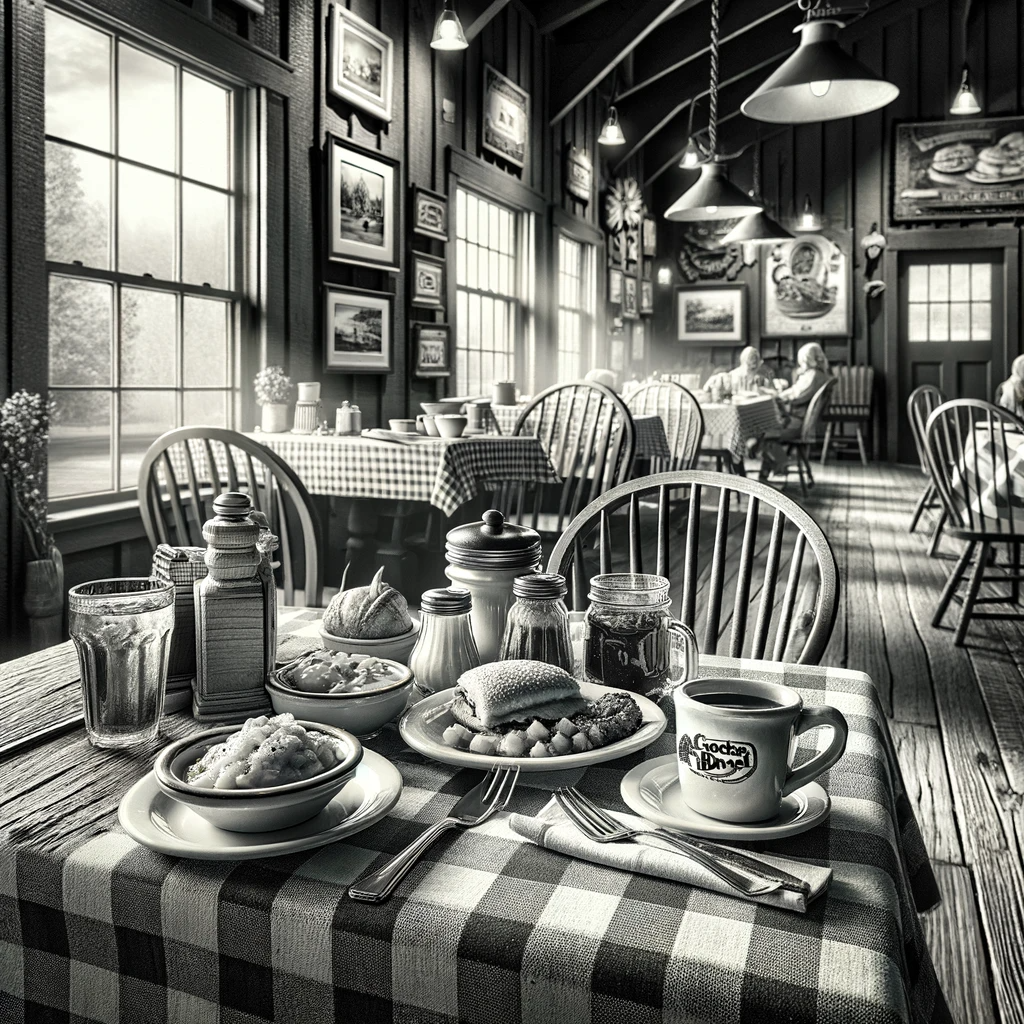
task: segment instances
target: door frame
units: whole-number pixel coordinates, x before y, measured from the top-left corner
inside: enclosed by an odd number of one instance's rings
[[[887,247],[884,254],[883,275],[885,287],[884,378],[886,382],[886,460],[895,463],[898,457],[898,431],[900,398],[899,313],[899,258],[901,252],[939,251],[944,252],[985,249],[1003,249],[1003,350],[1001,354],[1003,365],[1008,367],[1014,356],[1019,353],[1021,284],[1019,251],[1020,245],[1020,231],[1012,226],[983,227],[890,229],[887,236]]]

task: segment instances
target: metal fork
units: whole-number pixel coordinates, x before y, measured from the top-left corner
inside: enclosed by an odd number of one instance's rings
[[[565,787],[555,791],[555,798],[571,822],[587,837],[598,843],[606,843],[637,839],[641,837],[653,837],[672,846],[714,874],[733,888],[747,896],[762,895],[779,890],[784,884],[781,880],[769,878],[759,872],[734,869],[715,856],[689,842],[683,837],[662,829],[646,830],[629,828],[612,818],[572,787]]]
[[[348,890],[348,895],[353,899],[366,902],[381,902],[387,899],[396,887],[422,855],[443,832],[457,828],[471,828],[481,824],[505,808],[511,797],[521,769],[504,767],[490,770],[481,782],[461,798],[447,817],[431,826],[381,868],[356,881]]]

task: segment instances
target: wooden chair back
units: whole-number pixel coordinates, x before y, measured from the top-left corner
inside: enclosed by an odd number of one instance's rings
[[[1024,536],[1024,508],[1013,492],[1014,473],[1024,451],[1024,419],[989,402],[971,399],[957,399],[943,403],[929,415],[925,429],[926,452],[931,468],[932,478],[950,526],[975,533]]]
[[[641,386],[626,399],[626,404],[633,416],[657,414],[664,424],[671,458],[652,459],[651,472],[663,472],[690,469],[694,467],[700,452],[704,429],[703,416],[699,402],[683,385],[670,381],[661,381]]]
[[[873,404],[874,368],[869,366],[848,366],[840,365],[833,367],[832,371],[837,383],[829,404],[828,417],[834,419],[870,418]]]
[[[557,513],[545,516],[545,532],[559,532],[587,505],[607,490],[627,479],[632,469],[635,451],[635,428],[629,409],[613,391],[598,383],[582,381],[552,386],[537,396],[521,413],[512,432],[512,436],[537,436],[544,447],[561,482],[557,485],[533,485],[533,503],[527,501],[527,484],[506,484],[501,499],[503,512],[518,523],[538,529],[546,495],[550,495],[551,509],[557,504]]]
[[[816,440],[818,427],[824,414],[829,407],[832,394],[838,383],[837,379],[834,377],[824,383],[812,397],[807,407],[801,430],[801,443],[810,444]]]
[[[549,560],[548,571],[561,573],[571,580],[570,597],[574,609],[586,608],[587,582],[595,572],[653,572],[670,579],[674,608],[702,644],[702,653],[818,664],[828,643],[838,609],[839,575],[829,542],[815,521],[798,503],[766,484],[735,475],[689,470],[644,477],[615,487],[581,512],[560,537]],[[742,506],[733,514],[733,494],[746,499],[745,515]],[[656,523],[644,501],[657,501]],[[681,501],[685,510],[679,523],[672,518]],[[682,537],[674,551],[670,543],[677,532]]]
[[[912,391],[907,401],[907,414],[910,424],[920,466],[923,474],[930,475],[926,451],[925,430],[928,419],[933,411],[946,401],[945,397],[940,389],[932,385],[921,385]]]
[[[143,458],[138,477],[138,496],[143,523],[151,545],[206,546],[201,527],[213,515],[212,500],[225,491],[247,492],[255,509],[266,515],[271,528],[281,544],[275,557],[281,562],[277,573],[286,605],[295,603],[296,586],[302,586],[304,604],[316,607],[322,603],[323,566],[320,560],[321,527],[312,498],[292,468],[272,450],[236,431],[206,426],[191,426],[169,431],[154,441]],[[301,583],[297,582],[297,570],[302,567]]]

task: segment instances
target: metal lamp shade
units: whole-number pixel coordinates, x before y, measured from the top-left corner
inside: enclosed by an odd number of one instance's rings
[[[799,47],[764,83],[741,104],[741,111],[748,117],[767,122],[788,124],[818,122],[856,116],[882,107],[895,100],[900,93],[897,86],[880,78],[843,50],[838,43],[839,21],[823,21],[803,24],[796,29],[802,33]]]
[[[599,144],[607,146],[617,146],[624,145],[626,140],[618,121],[618,115],[614,106],[609,109],[609,116],[603,127],[598,139]]]
[[[724,164],[717,162],[711,162],[702,166],[698,181],[681,195],[669,208],[664,215],[668,221],[698,221],[740,218],[761,212],[763,206],[749,197],[737,187],[729,182]]]
[[[468,45],[461,22],[457,14],[446,2],[436,21],[430,45],[432,49],[453,51],[466,49]]]
[[[722,239],[722,245],[736,243],[752,243],[791,239],[795,236],[762,210],[761,212],[747,216]]]

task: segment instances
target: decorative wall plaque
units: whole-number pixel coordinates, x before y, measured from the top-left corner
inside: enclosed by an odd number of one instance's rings
[[[571,145],[566,152],[565,185],[565,190],[582,202],[587,204],[591,197],[593,182],[593,165],[585,150],[580,150]]]

